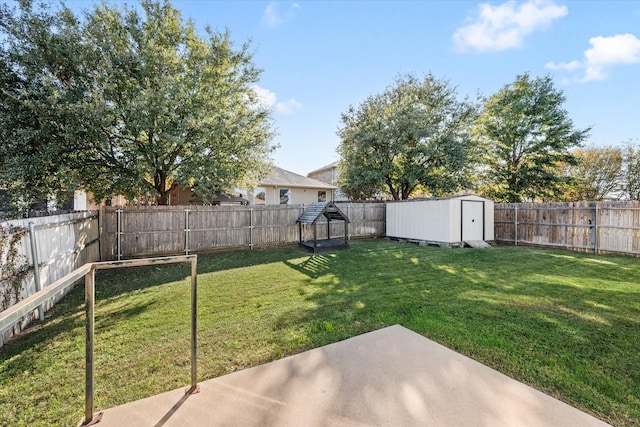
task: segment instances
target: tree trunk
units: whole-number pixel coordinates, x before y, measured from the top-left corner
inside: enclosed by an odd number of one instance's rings
[[[387,186],[393,198],[393,200],[399,200],[399,195],[397,190],[394,186],[392,181],[391,178],[387,177],[386,176],[386,180]]]
[[[157,200],[158,205],[169,205],[169,194],[173,186],[167,189],[167,182],[168,176],[164,171],[158,170],[154,177],[154,187],[159,195],[156,200]]]
[[[413,191],[415,187],[410,185],[404,185],[402,189],[402,200],[407,200]]]

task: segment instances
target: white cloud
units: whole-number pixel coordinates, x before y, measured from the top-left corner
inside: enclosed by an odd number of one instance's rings
[[[259,104],[265,108],[271,108],[275,105],[277,97],[275,93],[268,90],[268,89],[255,85],[253,89],[257,96]]]
[[[257,96],[259,102],[261,106],[268,109],[272,109],[277,113],[285,115],[291,115],[302,108],[302,103],[292,98],[286,101],[278,102],[276,94],[268,89],[255,85],[253,89]]]
[[[604,37],[600,36],[592,38],[589,41],[593,47],[584,52],[586,63],[586,71],[585,80],[601,80],[607,77],[605,68],[621,64],[630,64],[640,62],[640,40],[631,34],[623,34],[610,37]]]
[[[462,50],[470,49],[482,52],[487,51],[499,51],[522,46],[524,37],[539,29],[547,28],[552,21],[566,16],[568,12],[567,7],[556,5],[554,1],[546,0],[530,0],[525,3],[518,3],[514,0],[510,0],[496,7],[484,2],[479,7],[479,13],[472,23],[457,30],[453,36],[456,45]]]
[[[298,101],[292,98],[284,102],[279,102],[275,104],[275,111],[281,114],[287,115],[291,115],[302,108],[302,104]]]
[[[554,70],[562,70],[570,72],[582,67],[582,63],[579,61],[575,60],[567,63],[556,63],[553,61],[547,62],[545,65],[546,68]]]
[[[270,2],[266,7],[263,16],[262,21],[266,26],[270,27],[274,27],[279,26],[292,19],[297,11],[301,6],[297,3],[293,3],[284,11],[280,11],[279,7],[282,3],[274,2]]]
[[[632,34],[627,33],[608,37],[601,36],[593,37],[589,41],[592,46],[584,52],[584,59],[581,61],[576,60],[565,63],[556,63],[552,61],[547,63],[546,67],[550,69],[571,72],[578,70],[584,70],[584,75],[579,81],[586,82],[600,80],[605,80],[608,76],[608,70],[614,66],[627,64],[640,63],[640,40]]]

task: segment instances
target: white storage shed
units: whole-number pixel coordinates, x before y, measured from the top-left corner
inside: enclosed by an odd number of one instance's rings
[[[451,246],[462,246],[463,242],[486,241],[494,241],[494,201],[474,195],[464,195],[437,199],[408,200],[399,202],[391,202],[387,204],[386,223],[386,233],[387,237]]]

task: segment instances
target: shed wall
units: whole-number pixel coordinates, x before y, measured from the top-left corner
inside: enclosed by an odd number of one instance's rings
[[[485,205],[484,209],[485,221],[484,225],[485,227],[485,241],[495,241],[494,224],[494,202],[490,200],[485,200]]]
[[[450,242],[452,229],[449,200],[445,199],[444,200],[420,201],[389,203],[387,205],[387,236],[392,237],[431,241],[442,242]]]
[[[475,201],[484,202],[484,240],[494,240],[494,202],[478,196],[466,196],[435,200],[420,200],[400,202],[392,202],[387,204],[387,237],[411,239],[447,243],[460,243],[462,239],[462,201]]]

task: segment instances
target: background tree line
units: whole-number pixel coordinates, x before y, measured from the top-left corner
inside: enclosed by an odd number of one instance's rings
[[[577,148],[571,151],[578,161],[575,165],[561,164],[561,171],[571,178],[570,182],[561,189],[557,198],[562,201],[569,201],[592,200],[598,201],[608,198],[634,200],[640,200],[640,148],[631,141],[617,146]]]
[[[632,146],[607,148],[581,148],[591,129],[576,129],[563,105],[565,101],[563,93],[554,86],[551,77],[533,77],[525,73],[493,95],[471,102],[467,97],[461,101],[448,81],[440,80],[429,74],[422,78],[411,75],[401,76],[382,93],[370,96],[359,105],[350,107],[341,117],[339,154],[342,190],[352,199],[364,199],[390,196],[393,200],[407,199],[413,195],[442,196],[465,190],[470,190],[499,202],[591,200],[600,200],[605,197],[639,198],[640,150]]]
[[[9,188],[27,204],[54,194],[61,202],[78,188],[94,194],[97,200],[123,194],[130,199],[149,197],[163,205],[175,187],[191,187],[205,199],[222,190],[253,184],[268,172],[274,147],[271,113],[261,105],[253,88],[262,72],[253,64],[249,44],[234,47],[229,32],[216,32],[208,28],[202,35],[166,0],[142,0],[139,7],[99,5],[77,17],[64,5],[56,9],[28,0],[19,0],[16,7],[0,4],[0,188]],[[460,99],[453,85],[430,74],[399,76],[391,86],[343,112],[338,133],[342,190],[354,200],[385,196],[403,200],[414,195],[443,196],[467,189],[498,201],[598,199],[611,196],[640,198],[639,151],[636,147],[582,148],[591,129],[576,129],[563,105],[566,99],[549,76],[535,78],[525,73],[492,95],[474,100]]]

